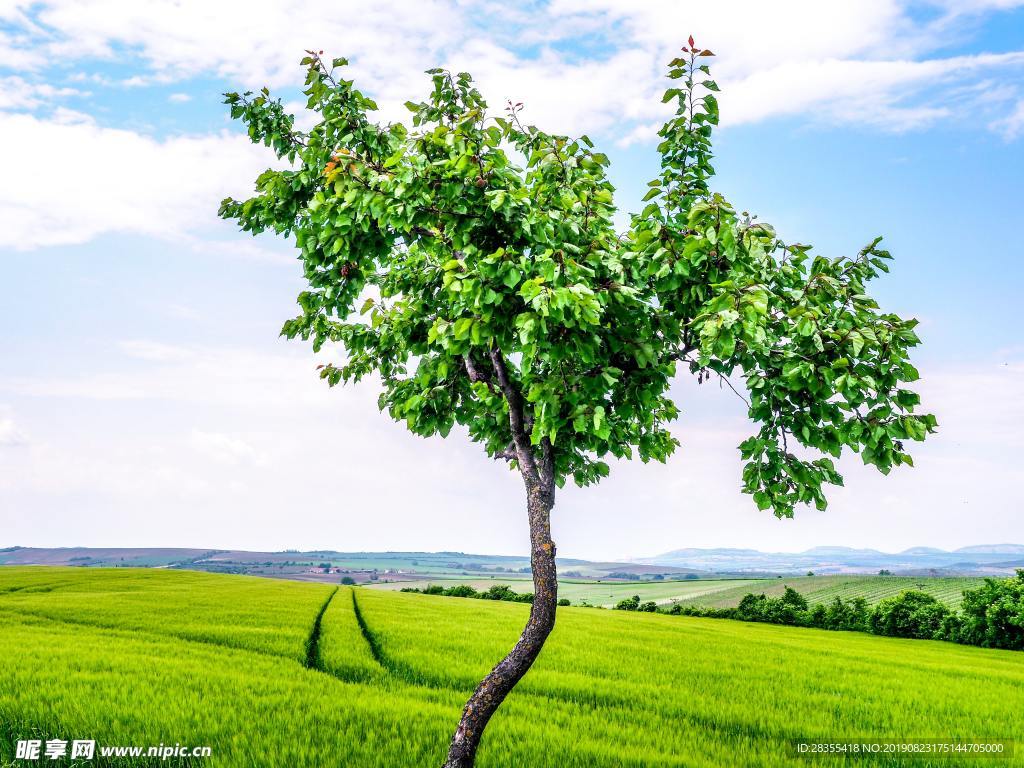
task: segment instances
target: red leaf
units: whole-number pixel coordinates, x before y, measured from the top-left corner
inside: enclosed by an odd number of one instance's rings
[[[690,35],[688,39],[688,43],[691,48],[695,45],[694,39],[692,35]]]

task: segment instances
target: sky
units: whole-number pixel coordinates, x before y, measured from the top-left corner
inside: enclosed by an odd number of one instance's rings
[[[1020,341],[1024,256],[1021,209],[1024,172],[1024,3],[1017,0],[686,2],[423,0],[412,2],[197,0],[0,0],[0,546],[177,546],[250,549],[451,550],[504,555],[529,551],[521,481],[455,430],[447,440],[418,438],[377,411],[374,383],[330,390],[315,376],[318,359],[306,345],[277,337],[302,287],[301,270],[289,242],[239,233],[215,214],[223,196],[245,197],[272,157],[229,121],[221,93],[269,86],[302,121],[300,59],[308,48],[351,59],[349,75],[379,102],[381,122],[404,119],[403,102],[426,97],[431,66],[471,71],[497,114],[507,99],[525,102],[524,119],[551,132],[589,134],[610,157],[623,222],[657,172],[656,131],[664,116],[664,67],[689,35],[714,52],[723,124],[715,136],[716,190],[775,226],[785,241],[811,243],[828,256],[851,254],[880,233],[895,257],[893,271],[874,286],[883,307],[921,319],[917,363],[925,409],[937,415],[940,432],[914,452],[916,465],[883,477],[852,455],[841,462],[847,485],[831,492],[829,510],[798,509],[794,520],[777,520],[741,493],[738,443],[750,433],[742,403],[729,391],[680,379],[674,388],[683,413],[673,430],[683,445],[666,465],[618,464],[598,487],[560,490],[552,524],[560,555],[596,559],[640,557],[683,547],[748,547],[782,552],[834,544],[887,550],[1024,541],[1024,342]]]

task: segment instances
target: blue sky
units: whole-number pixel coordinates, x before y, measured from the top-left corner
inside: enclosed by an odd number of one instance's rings
[[[787,550],[832,543],[895,550],[917,544],[948,547],[1024,539],[1019,495],[1024,427],[1024,351],[1017,317],[1024,274],[1020,208],[1024,155],[1024,4],[1011,1],[713,4],[563,0],[510,7],[483,1],[408,3],[92,2],[0,3],[0,131],[6,149],[0,200],[0,545],[163,545],[270,548],[526,550],[519,482],[460,439],[421,441],[376,412],[373,385],[329,393],[315,378],[312,352],[276,338],[302,284],[288,243],[244,236],[216,218],[217,202],[227,194],[244,195],[269,156],[248,144],[222,108],[221,92],[269,85],[297,110],[303,48],[351,57],[353,76],[380,102],[382,120],[402,119],[401,102],[423,97],[430,65],[470,70],[496,110],[509,98],[526,102],[528,119],[552,130],[590,134],[611,157],[620,207],[633,211],[657,165],[653,136],[663,114],[661,70],[689,33],[716,52],[715,73],[722,86],[723,126],[716,136],[717,187],[738,205],[772,222],[788,241],[810,242],[829,255],[851,253],[880,233],[896,257],[894,271],[875,287],[885,307],[921,318],[921,393],[940,421],[940,435],[917,452],[917,468],[883,479],[847,460],[847,481],[827,512],[803,511],[792,521],[775,521],[740,494],[737,444],[746,434],[741,403],[712,387],[680,382],[682,449],[666,467],[621,466],[597,489],[563,491],[553,522],[561,554],[586,557],[642,556],[682,546],[743,546]]]

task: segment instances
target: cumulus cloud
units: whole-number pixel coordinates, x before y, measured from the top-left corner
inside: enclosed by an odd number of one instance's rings
[[[86,6],[72,0],[12,0],[1,13],[12,33],[0,35],[0,64],[20,67],[0,91],[0,131],[20,151],[9,158],[0,187],[0,245],[21,249],[84,242],[106,232],[126,232],[200,240],[214,228],[217,202],[228,193],[243,195],[269,156],[236,133],[159,137],[112,126],[57,102],[78,92],[54,80],[53,59],[87,70],[97,60],[140,70],[126,79],[81,70],[73,80],[111,87],[177,83],[198,76],[217,76],[230,87],[297,87],[303,75],[295,60],[309,47],[352,58],[349,74],[378,100],[381,120],[405,119],[404,101],[424,95],[430,84],[422,70],[438,64],[474,73],[496,114],[507,99],[526,102],[525,119],[556,132],[607,134],[623,146],[651,141],[668,108],[660,103],[664,65],[689,32],[720,54],[715,73],[723,85],[722,118],[725,127],[785,116],[898,131],[924,128],[957,110],[1012,141],[1021,133],[1021,109],[1004,114],[1016,97],[1024,52],[938,56],[952,22],[1006,9],[1010,2],[936,3],[927,23],[912,17],[905,2],[878,0],[835,5],[805,0],[771,4],[750,2],[692,3],[558,0],[528,10],[477,0],[432,0],[418,3],[304,0],[273,3],[137,0],[99,0]],[[190,95],[180,89],[166,98],[177,102]],[[47,118],[38,110],[56,106]]]
[[[1012,70],[1024,66],[1024,52],[992,55],[986,54],[917,61],[911,60],[861,61],[829,59],[806,62],[783,62],[771,68],[753,73],[728,84],[722,96],[723,123],[730,124],[756,122],[770,117],[816,112],[816,119],[826,119],[836,123],[862,123],[898,131],[924,126],[949,114],[949,102],[936,97],[919,102],[904,98],[925,86],[932,87],[945,83],[961,83],[964,77],[978,71]]]
[[[88,93],[69,87],[57,87],[47,83],[30,82],[19,76],[13,75],[0,78],[0,110],[27,110],[34,109],[45,103],[61,98],[73,96],[84,96]]]
[[[86,6],[72,0],[13,0],[11,18],[22,23],[21,47],[84,63],[91,58],[118,60],[131,50],[142,71],[131,82],[170,82],[209,73],[245,87],[298,85],[302,76],[295,61],[307,47],[351,57],[353,75],[379,99],[386,116],[401,115],[400,104],[424,90],[423,69],[441,64],[478,73],[498,108],[506,97],[527,101],[530,119],[562,131],[595,131],[612,124],[627,131],[656,114],[663,66],[690,33],[720,54],[715,67],[731,93],[724,120],[738,123],[795,113],[821,115],[821,106],[833,120],[904,128],[927,122],[941,113],[943,93],[921,96],[908,85],[925,88],[984,69],[1008,66],[1009,57],[934,57],[964,18],[1003,11],[1018,3],[1011,0],[956,3],[933,0],[930,14],[911,13],[911,4],[892,0],[837,4],[800,0],[768,4],[741,0],[698,4],[656,0],[639,4],[620,0],[558,0],[524,9],[478,0],[431,0],[419,3],[305,0],[253,4],[238,0],[182,2],[99,0]],[[524,44],[538,47],[536,53],[523,53]],[[865,109],[870,100],[886,108]]]
[[[238,135],[228,133],[155,139],[132,131],[99,126],[80,113],[63,112],[47,120],[29,114],[0,114],[0,134],[20,151],[8,153],[0,186],[0,246],[21,250],[40,246],[79,243],[108,232],[127,232],[161,236],[199,234],[215,226],[218,202],[229,194],[247,195],[257,173],[268,165],[268,154]]]

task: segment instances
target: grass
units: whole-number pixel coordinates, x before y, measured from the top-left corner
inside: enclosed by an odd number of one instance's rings
[[[530,609],[520,605],[186,572],[28,568],[0,568],[0,766],[12,761],[14,740],[36,734],[44,738],[96,738],[100,744],[187,744],[213,747],[205,766],[437,766],[467,693],[514,642]],[[791,738],[1024,739],[1024,654],[936,643],[724,621],[565,608],[540,660],[492,721],[478,759],[483,768],[522,766],[829,766],[845,764],[836,758],[796,759],[786,753]],[[966,761],[877,758],[865,764],[954,767]],[[89,765],[126,765],[126,761],[96,759]],[[310,636],[318,637],[312,658],[307,647]],[[986,758],[979,765],[1006,765]]]

